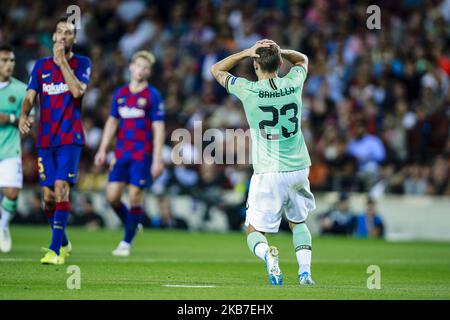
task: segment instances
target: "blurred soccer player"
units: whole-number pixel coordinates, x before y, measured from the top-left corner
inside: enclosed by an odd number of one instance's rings
[[[19,124],[20,131],[25,134],[29,132],[32,124],[28,116],[37,95],[39,95],[40,107],[40,116],[37,139],[38,155],[39,178],[43,193],[45,210],[52,227],[52,239],[48,250],[41,260],[42,264],[63,264],[72,248],[65,231],[71,206],[69,198],[70,188],[76,181],[79,160],[85,140],[81,120],[81,102],[89,81],[91,63],[90,58],[72,53],[72,47],[76,40],[76,32],[75,25],[68,22],[68,17],[61,17],[56,24],[56,29],[53,34],[53,56],[42,58],[35,63],[29,82],[26,96],[22,105],[22,112]]]
[[[315,207],[314,197],[310,190],[308,176],[311,163],[305,142],[300,128],[302,103],[301,98],[302,88],[307,74],[308,60],[305,55],[293,50],[283,50],[272,40],[260,40],[252,47],[230,56],[212,66],[211,72],[218,82],[242,101],[251,132],[252,142],[252,155],[254,172],[250,186],[246,219],[248,246],[255,255],[265,261],[270,283],[274,285],[282,285],[282,274],[278,262],[278,248],[269,245],[264,233],[278,232],[283,213],[285,213],[293,234],[293,242],[299,267],[299,281],[301,285],[313,285],[310,268],[311,260],[311,235],[305,223],[307,216]],[[228,71],[244,58],[253,58],[253,65],[259,81],[254,82],[231,75]],[[278,70],[282,63],[283,57],[294,65],[286,76],[282,78],[277,77]]]
[[[4,44],[0,44],[0,178],[0,186],[3,196],[0,206],[0,252],[10,252],[12,247],[12,242],[9,230],[9,222],[11,217],[16,211],[19,191],[22,187],[23,178],[22,171],[20,136],[19,131],[17,127],[20,114],[20,109],[25,93],[26,86],[27,85],[12,77],[15,65],[15,55],[11,46]]]
[[[105,126],[101,143],[95,158],[96,165],[104,165],[106,158],[106,152],[118,129],[117,140],[115,148],[115,156],[110,166],[109,182],[107,188],[107,199],[114,210],[125,226],[125,234],[123,239],[112,253],[117,256],[126,256],[130,254],[131,244],[144,212],[143,208],[145,191],[152,183],[152,177],[156,179],[163,171],[162,150],[165,135],[163,101],[159,92],[147,82],[151,72],[151,68],[155,61],[154,56],[146,51],[139,51],[133,55],[129,68],[131,77],[130,83],[117,89],[113,96],[111,112]],[[126,186],[128,186],[129,196],[129,208],[120,200]]]

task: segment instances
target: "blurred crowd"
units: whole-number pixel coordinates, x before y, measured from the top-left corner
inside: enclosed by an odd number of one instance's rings
[[[359,238],[383,238],[385,235],[385,225],[381,216],[378,212],[376,206],[376,201],[369,197],[367,199],[366,208],[359,213],[353,210],[350,205],[350,194],[346,192],[341,192],[338,201],[327,211],[323,213],[319,213],[316,217],[319,221],[321,235],[329,234],[327,235],[355,236]]]
[[[171,150],[178,141],[171,141],[171,133],[179,127],[193,131],[197,120],[202,122],[202,129],[248,128],[240,102],[213,81],[208,67],[228,55],[251,46],[258,39],[271,38],[282,47],[301,51],[309,56],[309,74],[303,90],[302,130],[312,159],[310,178],[313,191],[347,191],[368,192],[375,195],[386,193],[425,195],[450,195],[450,95],[449,85],[450,65],[449,43],[450,35],[450,0],[348,1],[303,0],[207,1],[84,0],[75,2],[81,9],[81,26],[75,51],[90,57],[93,63],[90,84],[84,99],[83,121],[87,140],[80,165],[78,190],[103,190],[107,181],[107,168],[93,166],[93,157],[99,145],[104,124],[109,114],[112,92],[129,79],[128,63],[131,56],[137,49],[148,49],[157,57],[150,81],[161,92],[165,100],[167,135],[164,155],[167,167],[163,175],[152,188],[156,194],[190,194],[194,197],[230,210],[238,208],[223,203],[223,191],[235,191],[245,196],[251,171],[250,165],[221,165],[199,164],[174,166],[171,161]],[[0,41],[10,42],[15,48],[17,61],[16,77],[26,82],[34,62],[37,58],[51,54],[54,22],[75,1],[2,0],[0,4]],[[23,140],[24,173],[26,185],[37,184],[36,153],[33,136]],[[381,9],[381,30],[370,30],[366,27],[367,7],[377,3]],[[231,71],[234,75],[256,80],[250,61],[244,61]],[[183,157],[195,159],[203,155],[193,144],[184,142]],[[286,61],[279,72],[281,77],[290,67]],[[236,153],[249,151],[246,145],[236,147]],[[232,142],[224,139],[224,146]]]

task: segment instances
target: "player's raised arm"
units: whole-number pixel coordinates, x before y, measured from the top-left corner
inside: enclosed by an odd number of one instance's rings
[[[34,103],[37,93],[34,89],[29,89],[24,99],[23,100],[21,110],[21,114],[18,127],[20,132],[23,134],[27,134],[29,132],[32,125],[32,121],[29,119],[29,115],[34,104]]]
[[[100,146],[94,160],[95,164],[99,166],[104,164],[106,159],[106,152],[118,128],[119,124],[119,119],[116,118],[112,116],[109,116],[104,128],[103,134]]]
[[[83,96],[87,88],[87,84],[79,80],[74,73],[70,67],[65,55],[65,48],[63,43],[59,42],[54,44],[53,52],[54,54],[54,59],[55,63],[59,66],[63,75],[64,79],[68,86],[70,91],[74,98],[79,98]]]
[[[294,50],[286,49],[281,49],[280,52],[283,58],[287,60],[296,66],[300,66],[304,67],[307,72],[308,70],[308,57],[304,54]]]
[[[68,86],[70,92],[75,99],[81,98],[84,94],[86,90],[90,75],[90,61],[88,58],[78,59],[77,65],[73,71],[67,60],[70,60],[73,54],[71,51],[72,46],[76,41],[76,33],[75,24],[69,23],[67,18],[63,18],[56,24],[56,29],[53,35],[53,39],[54,43],[53,48],[53,62],[59,66],[65,82]]]
[[[226,88],[227,84],[227,80],[232,76],[228,71],[234,67],[238,63],[242,60],[249,57],[254,58],[260,57],[256,54],[256,50],[261,47],[268,47],[271,45],[263,40],[262,40],[255,43],[252,47],[231,55],[224,59],[214,64],[210,69],[210,71],[213,76],[222,86]]]

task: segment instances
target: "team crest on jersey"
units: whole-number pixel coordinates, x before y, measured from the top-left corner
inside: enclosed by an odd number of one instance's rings
[[[125,98],[119,98],[118,100],[117,98],[117,103],[119,104],[123,104],[121,103],[125,102]]]
[[[10,96],[9,98],[9,102],[11,103],[15,103],[16,102],[16,98],[14,96]]]
[[[139,98],[137,102],[138,104],[138,106],[143,107],[146,105],[147,101],[145,98]]]
[[[40,174],[40,178],[43,182],[44,180],[45,182],[46,178],[45,174]]]

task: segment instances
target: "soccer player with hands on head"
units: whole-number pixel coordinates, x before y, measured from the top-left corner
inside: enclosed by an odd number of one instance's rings
[[[298,277],[300,285],[313,285],[310,268],[312,243],[310,231],[305,223],[309,213],[315,209],[315,200],[310,188],[308,177],[311,163],[306,144],[301,130],[302,90],[308,69],[308,56],[294,50],[282,49],[272,40],[264,39],[257,42],[250,48],[234,54],[218,62],[211,67],[211,73],[219,83],[242,102],[251,133],[252,143],[252,156],[254,173],[251,179],[246,212],[247,241],[250,251],[265,262],[270,284],[281,285],[283,279],[278,260],[278,249],[274,246],[269,246],[265,233],[277,233],[284,213],[293,234],[293,243],[299,267]],[[244,78],[234,76],[228,72],[237,64],[247,58],[252,58],[254,68],[258,81],[250,81]],[[294,65],[287,75],[281,78],[277,76],[284,58]]]

